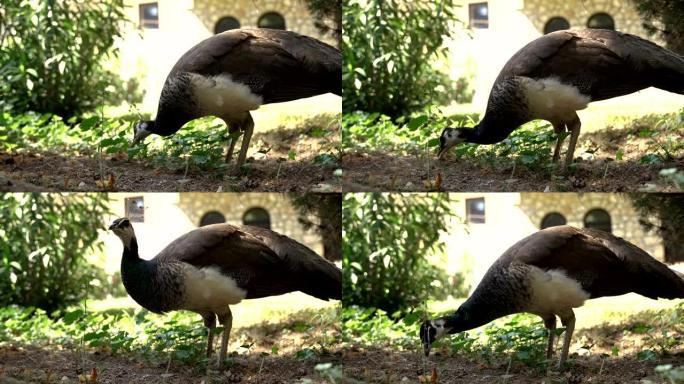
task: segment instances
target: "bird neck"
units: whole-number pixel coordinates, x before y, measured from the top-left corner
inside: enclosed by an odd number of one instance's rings
[[[183,292],[182,273],[176,264],[170,263],[161,263],[156,260],[146,260],[139,258],[137,239],[133,236],[128,246],[124,246],[124,250],[121,265],[121,279],[127,292],[139,305],[152,312],[161,313],[171,310],[177,309],[182,300]]]
[[[160,102],[160,104],[154,127],[150,128],[150,132],[162,136],[168,136],[177,132],[184,125],[188,122],[194,119],[190,114],[185,112],[180,109],[182,107],[176,107],[165,105],[163,108]]]
[[[455,313],[444,317],[445,323],[445,328],[449,329],[448,333],[452,334],[476,328],[486,324],[498,318],[518,312],[512,308],[508,308],[492,305],[488,305],[485,303],[479,303],[469,299],[461,305]]]
[[[521,119],[514,116],[505,116],[487,113],[481,122],[471,129],[461,129],[461,137],[463,137],[465,142],[480,144],[494,144],[502,141],[508,137],[512,131],[513,131],[525,122]]]

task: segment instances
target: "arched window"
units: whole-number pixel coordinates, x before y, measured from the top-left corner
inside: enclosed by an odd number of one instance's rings
[[[596,13],[589,18],[587,24],[587,28],[603,29],[607,29],[614,30],[615,26],[614,20],[609,14],[605,13]]]
[[[269,230],[271,226],[269,213],[265,209],[256,207],[257,208],[251,208],[244,213],[243,220],[243,224],[253,226],[265,228]]]
[[[566,218],[561,214],[556,212],[553,212],[548,214],[542,219],[541,224],[541,229],[543,229],[556,226],[565,225],[567,222]]]
[[[584,226],[587,228],[601,230],[607,232],[612,232],[611,218],[608,212],[602,209],[591,209],[586,215],[584,219]]]
[[[226,221],[224,215],[219,212],[215,211],[211,211],[203,215],[200,221],[200,227],[212,224],[225,223]]]
[[[544,29],[544,35],[555,31],[569,29],[570,27],[568,20],[562,17],[554,17],[549,19],[547,23],[545,24]]]
[[[230,16],[225,16],[220,19],[216,24],[214,30],[215,34],[218,34],[228,30],[236,29],[240,28],[240,23],[238,19],[234,17]]]
[[[278,29],[285,30],[286,28],[285,20],[282,15],[276,12],[267,12],[260,17],[257,24],[258,28],[263,28]]]

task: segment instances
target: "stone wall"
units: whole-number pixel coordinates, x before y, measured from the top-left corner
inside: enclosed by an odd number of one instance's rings
[[[645,32],[641,25],[641,20],[632,2],[627,0],[525,0],[522,11],[534,25],[541,34],[547,22],[554,17],[563,17],[570,23],[571,29],[577,29],[586,28],[589,18],[593,15],[599,13],[605,13],[611,16],[615,23],[615,29],[619,31],[638,35],[651,39]]]
[[[207,30],[213,32],[216,24],[222,17],[231,16],[237,19],[242,27],[249,27],[256,28],[259,18],[263,15],[270,12],[278,12],[285,20],[286,29],[323,40],[330,44],[335,45],[335,41],[328,36],[322,36],[314,24],[314,19],[308,11],[304,2],[300,0],[233,0],[229,1],[211,0],[194,0],[194,7],[190,11],[203,23]]]
[[[548,214],[555,212],[563,215],[566,219],[569,226],[584,227],[584,220],[587,213],[593,209],[603,209],[611,216],[612,233],[633,243],[646,251],[653,256],[662,261],[664,257],[662,240],[659,236],[645,232],[639,223],[639,217],[626,196],[613,193],[589,193],[585,194],[563,193],[521,193],[519,207],[539,229],[543,218]]]
[[[207,213],[213,211],[219,212],[226,218],[226,222],[232,224],[243,224],[243,216],[250,208],[262,208],[269,213],[272,230],[296,239],[313,249],[322,255],[322,245],[320,236],[311,231],[306,231],[298,221],[296,210],[292,205],[287,194],[273,193],[181,193],[177,205],[195,226],[199,226],[202,217]]]

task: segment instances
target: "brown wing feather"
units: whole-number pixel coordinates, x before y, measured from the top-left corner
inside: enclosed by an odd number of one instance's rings
[[[652,298],[673,298],[684,297],[684,281],[671,270],[639,248],[623,239],[604,232],[587,229],[580,229],[568,226],[560,226],[542,230],[522,240],[513,246],[500,258],[506,264],[518,262],[536,266],[545,270],[560,269],[566,272],[568,276],[580,281],[583,287],[594,297],[618,295],[633,292]]]
[[[207,76],[230,74],[234,80],[248,85],[256,93],[263,96],[265,103],[287,101],[329,92],[341,95],[341,53],[335,48],[310,37],[299,35],[293,32],[269,29],[242,29],[228,31],[211,37],[198,44],[181,57],[172,70],[170,76],[180,71],[197,73]]]
[[[590,95],[593,101],[606,99],[631,93],[652,86],[677,93],[684,93],[684,58],[677,54],[639,37],[610,30],[587,29],[576,31],[558,31],[543,36],[531,42],[510,58],[497,78],[497,82],[513,76],[525,76],[535,78],[557,77],[564,83],[575,85],[584,93]]]
[[[199,228],[189,232],[175,240],[160,252],[155,259],[161,262],[172,260],[182,261],[198,267],[218,267],[223,273],[232,277],[248,292],[247,298],[255,298],[281,294],[298,290],[322,299],[341,298],[341,271],[330,263],[305,246],[287,237],[266,229],[247,226],[236,226],[228,224],[216,224]]]

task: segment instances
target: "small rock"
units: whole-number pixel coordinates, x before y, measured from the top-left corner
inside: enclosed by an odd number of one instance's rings
[[[66,376],[61,376],[63,377],[59,380],[62,382],[69,382],[69,378]]]
[[[262,160],[266,159],[267,155],[266,154],[261,152],[257,152],[252,156],[254,159],[255,160]]]
[[[174,376],[174,374],[172,373],[166,373],[159,375],[163,378],[169,378]]]
[[[337,177],[341,177],[343,174],[343,170],[341,169],[336,169],[333,173],[333,175]]]
[[[78,188],[82,188],[81,189],[86,187],[86,183],[82,181],[78,184]]]
[[[181,179],[177,181],[179,182],[177,183],[181,184],[185,184],[193,180],[189,179]]]

